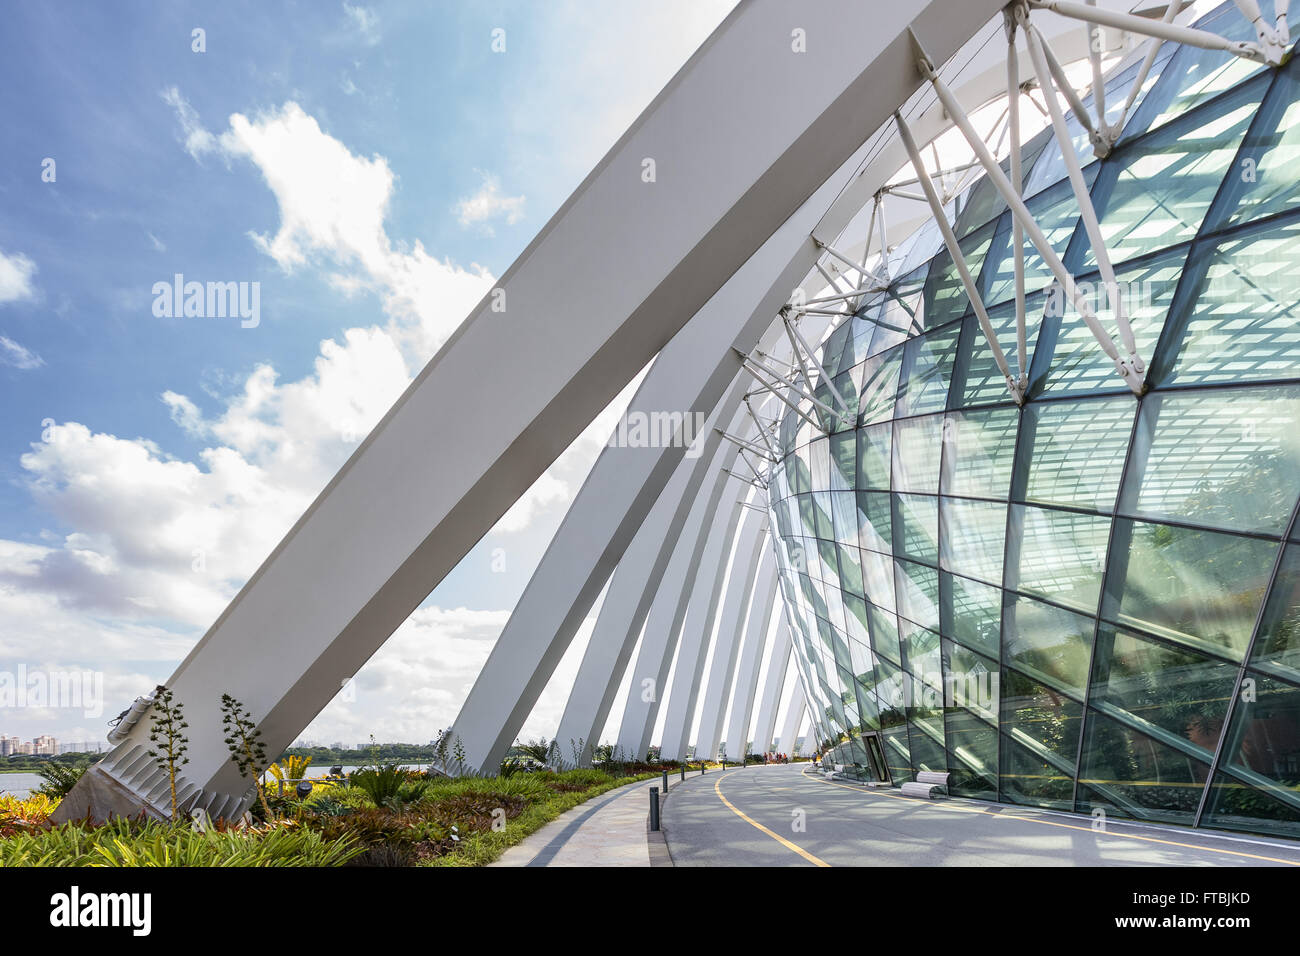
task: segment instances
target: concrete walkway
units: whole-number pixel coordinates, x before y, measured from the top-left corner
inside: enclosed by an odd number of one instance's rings
[[[620,866],[646,867],[668,863],[661,839],[648,833],[649,787],[661,785],[660,778],[656,778],[619,788],[569,810],[505,852],[492,866]],[[669,774],[670,794],[680,783],[678,774]]]
[[[663,827],[674,866],[1161,866],[1249,866],[1300,867],[1300,843],[1275,838],[1108,820],[1104,831],[1093,829],[1090,817],[954,798],[932,801],[903,796],[895,789],[874,790],[801,773],[807,764],[747,768],[692,777],[665,802]]]

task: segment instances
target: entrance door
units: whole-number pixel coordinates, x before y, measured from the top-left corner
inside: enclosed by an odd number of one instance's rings
[[[878,732],[871,732],[863,735],[862,739],[866,752],[872,773],[878,782],[890,784],[891,780],[890,772],[884,756],[882,741]]]

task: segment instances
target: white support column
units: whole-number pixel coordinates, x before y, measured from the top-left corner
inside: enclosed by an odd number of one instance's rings
[[[794,756],[796,752],[795,747],[796,736],[800,725],[803,721],[807,708],[807,699],[803,689],[799,682],[795,681],[790,693],[780,736],[777,741],[777,750]]]
[[[584,765],[589,760],[608,711],[613,691],[625,669],[645,617],[638,614],[648,574],[652,574],[663,549],[672,547],[674,539],[669,536],[679,505],[691,486],[696,463],[688,459],[681,462],[622,557],[609,585],[555,736],[562,759],[570,761],[572,748],[582,741],[581,759]],[[666,581],[684,571],[670,563],[664,576]],[[724,456],[724,449],[717,448],[712,460],[720,461]]]
[[[696,742],[696,753],[707,758],[715,756],[720,742],[726,707],[733,682],[740,644],[757,582],[763,574],[763,565],[773,560],[771,549],[766,547],[767,521],[765,515],[747,511],[737,546],[736,557],[727,583],[720,626],[716,634],[704,696],[701,703],[699,725]]]
[[[729,461],[736,452],[729,446],[722,446],[714,459],[718,469],[706,482],[706,493],[702,493],[692,507],[689,520],[678,540],[667,572],[661,580],[642,575],[641,584],[645,592],[653,597],[635,664],[617,738],[620,751],[642,756],[647,752],[659,705],[667,692],[668,671],[684,625],[689,625],[688,611],[691,583],[697,579],[706,546],[710,520],[729,493],[736,494],[737,484],[720,471],[723,461]],[[623,674],[621,667],[611,678],[610,703],[603,707],[593,728],[594,735],[603,729]],[[643,680],[652,680],[653,696],[648,701],[643,691]]]
[[[791,651],[790,631],[786,617],[783,613],[778,624],[771,652],[768,658],[768,669],[761,694],[754,735],[755,743],[764,752],[772,749],[778,708],[789,667],[789,658]],[[778,593],[777,600],[784,600]]]
[[[748,751],[749,732],[762,660],[769,647],[768,637],[777,595],[777,571],[772,549],[765,546],[754,591],[747,625],[733,684],[731,703],[726,725],[723,729],[729,752],[742,760]]]
[[[605,448],[576,498],[491,653],[453,725],[467,753],[467,765],[483,768],[496,767],[516,736],[572,638],[686,449],[674,448]],[[630,410],[647,416],[684,408],[711,410],[719,403],[738,373],[737,342],[756,348],[794,285],[806,275],[818,252],[807,235],[837,191],[833,178],[794,214],[663,349],[634,397]],[[694,487],[674,517],[666,536],[672,541],[680,536],[688,508],[705,476],[697,468]],[[701,459],[708,459],[722,436],[710,427],[696,440],[702,443]],[[644,580],[659,581],[672,552],[665,548]],[[733,407],[738,406],[744,389],[736,388]],[[841,174],[851,171],[851,159]]]
[[[707,650],[711,643],[721,596],[741,516],[749,513],[738,500],[728,508],[721,507],[715,511],[701,565],[701,572],[693,583],[673,679],[668,691],[668,707],[661,745],[661,759],[684,759],[705,665]]]

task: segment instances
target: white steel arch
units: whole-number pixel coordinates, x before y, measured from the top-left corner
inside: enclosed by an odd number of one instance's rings
[[[837,0],[793,8],[777,0],[743,1],[627,132],[417,378],[177,669],[167,685],[187,707],[192,743],[181,803],[229,814],[245,805],[249,791],[221,744],[219,694],[231,693],[252,710],[270,752],[285,747],[594,416],[657,354],[633,407],[646,412],[697,411],[734,424],[739,365],[802,413],[844,411],[840,395],[814,399],[814,353],[792,328],[788,369],[753,351],[774,316],[845,315],[890,266],[884,221],[898,194],[873,207],[880,226],[842,249],[845,228],[909,158],[932,214],[946,216],[920,148],[956,123],[1026,234],[1055,269],[1018,192],[968,123],[965,111],[1004,90],[1036,81],[1061,136],[1060,94],[1104,152],[1113,133],[1101,115],[1093,122],[1058,67],[1081,43],[1099,81],[1100,57],[1078,20],[1126,34],[1213,48],[1274,65],[1284,53],[1285,7],[1275,26],[1255,16],[1259,43],[1232,43],[1176,23],[1177,6],[1136,17],[1128,0],[1019,0],[1009,5],[1005,44],[988,43],[1003,29],[1003,0],[920,0],[908,6]],[[455,724],[472,766],[490,770],[500,760],[595,598],[656,513],[628,565],[661,580],[688,516],[704,500],[696,579],[681,582],[659,661],[682,630],[663,743],[665,757],[683,756],[710,639],[715,663],[702,705],[700,747],[716,748],[740,631],[756,572],[753,523],[747,515],[736,545],[736,574],[721,594],[708,556],[728,553],[738,517],[707,472],[721,448],[710,431],[702,464],[680,469],[683,449],[607,449],[551,545],[569,561],[543,560]],[[161,811],[162,775],[146,758],[147,721],[121,729],[122,742],[59,808],[63,817]],[[583,683],[592,727],[659,592],[630,583],[616,591],[607,638]],[[1092,329],[1132,389],[1142,391],[1143,361],[1117,308],[1118,347],[1105,329]],[[782,309],[790,289],[814,270],[829,297]],[[761,453],[765,435],[746,423],[733,459]],[[652,707],[624,722],[630,739],[643,740]],[[510,392],[481,393],[484,371],[511,382]],[[1080,196],[1098,262],[1107,254]],[[789,41],[800,30],[816,54],[804,56]],[[1011,395],[1024,386],[1006,363]],[[752,688],[734,701],[748,714]],[[647,159],[658,175],[644,180]]]

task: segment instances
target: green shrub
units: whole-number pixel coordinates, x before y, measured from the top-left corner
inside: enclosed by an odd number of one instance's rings
[[[311,829],[283,825],[268,829],[195,831],[187,824],[117,820],[98,826],[67,824],[43,830],[16,834],[0,842],[0,867],[29,866],[60,867],[98,866],[103,867],[295,867],[340,866],[360,854],[363,848],[346,834],[329,843]]]
[[[89,768],[89,762],[83,761],[74,765],[51,763],[46,763],[39,772],[42,782],[37,788],[35,792],[43,796],[58,800],[67,795]]]
[[[401,767],[394,765],[364,769],[352,773],[349,779],[352,786],[365,792],[377,807],[384,807],[399,801],[402,790],[410,781],[408,773]]]

